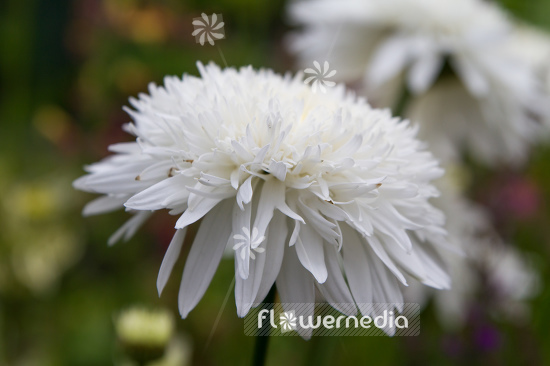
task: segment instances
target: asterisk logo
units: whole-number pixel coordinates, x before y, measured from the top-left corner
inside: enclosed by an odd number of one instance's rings
[[[294,310],[287,312],[283,312],[280,316],[281,333],[282,332],[286,332],[291,331],[296,329],[297,319]]]
[[[336,74],[336,70],[330,70],[328,61],[324,62],[323,69],[317,60],[313,62],[315,69],[311,68],[307,68],[303,71],[307,74],[312,74],[304,80],[305,85],[311,83],[312,87],[314,93],[318,88],[321,92],[326,93],[326,87],[333,87],[336,83],[333,81],[327,80]]]
[[[192,34],[196,38],[196,42],[201,44],[201,46],[205,44],[207,40],[209,44],[213,46],[215,40],[217,40],[225,38],[224,29],[224,23],[221,14],[213,14],[209,17],[204,13],[200,16],[202,17],[194,18],[192,23],[194,27],[194,30]]]
[[[240,250],[240,256],[244,261],[246,254],[247,250],[251,259],[255,259],[254,251],[258,253],[264,253],[265,249],[258,246],[265,240],[265,236],[259,237],[258,229],[255,226],[252,231],[252,237],[250,231],[247,227],[242,227],[242,234],[236,234],[232,237],[235,241],[235,245],[233,247],[234,251]]]

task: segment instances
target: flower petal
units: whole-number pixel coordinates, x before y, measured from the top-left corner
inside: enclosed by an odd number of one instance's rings
[[[299,236],[295,245],[297,254],[300,261],[305,268],[312,273],[318,283],[324,283],[327,278],[327,270],[324,258],[323,244],[323,240],[315,231],[311,226],[306,224],[301,227]]]
[[[235,204],[232,210],[232,229],[233,235],[240,235],[238,233],[244,233],[246,237],[246,242],[244,247],[240,250],[239,255],[234,257],[238,268],[237,277],[241,277],[243,279],[247,279],[249,276],[249,264],[250,260],[249,256],[250,252],[250,227],[251,219],[252,203],[245,204],[242,210]]]
[[[88,216],[105,213],[113,211],[124,208],[124,202],[130,197],[127,195],[106,195],[98,198],[88,203],[84,208],[82,213],[84,216]]]
[[[313,315],[314,311],[315,297],[314,280],[310,273],[302,266],[299,260],[294,247],[285,247],[282,265],[278,276],[276,282],[277,289],[283,309],[288,312],[294,310],[297,317],[302,316],[304,320]],[[303,338],[308,339],[311,337],[312,329],[305,329],[300,326],[298,321],[296,325],[296,330]]]
[[[186,228],[177,230],[171,241],[165,254],[161,265],[157,279],[157,288],[159,296],[160,296],[168,280],[174,266],[180,254],[186,232]]]
[[[337,250],[334,246],[325,244],[324,249],[325,259],[327,264],[328,276],[326,281],[322,284],[317,284],[317,287],[325,299],[337,310],[349,316],[356,315],[357,313],[357,309],[350,291],[342,273],[338,260],[339,255]]]
[[[205,217],[201,224],[186,261],[181,282],[178,299],[180,313],[182,318],[186,318],[189,313],[198,303],[204,294],[210,283],[215,273],[231,233],[231,224],[227,217],[230,217],[233,204],[232,200],[225,200],[220,203],[210,212]]]
[[[262,302],[275,282],[281,268],[288,232],[287,217],[279,212],[275,212],[268,229],[266,240],[266,250],[265,254],[268,259],[265,264],[262,276],[262,280],[254,302],[258,303]]]
[[[152,211],[142,211],[134,214],[132,218],[127,221],[113,234],[111,236],[108,241],[108,245],[112,246],[122,238],[126,241],[130,239],[146,220],[152,215]]]

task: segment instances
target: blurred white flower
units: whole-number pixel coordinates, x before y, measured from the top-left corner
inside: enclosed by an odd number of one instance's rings
[[[515,51],[506,46],[513,28],[506,15],[494,3],[481,0],[315,0],[291,3],[290,14],[297,23],[305,25],[304,29],[290,38],[290,47],[299,57],[302,66],[327,53],[323,45],[329,43],[335,33],[341,31],[329,61],[338,69],[342,81],[364,81],[363,87],[372,102],[395,108],[405,85],[412,94],[425,98],[411,115],[416,122],[429,125],[427,134],[445,139],[441,144],[455,155],[462,153],[465,144],[476,157],[488,163],[521,162],[526,157],[529,145],[540,137],[542,129],[539,119],[549,114],[547,97],[542,93],[533,68]],[[394,93],[382,95],[390,85]],[[446,95],[448,83],[452,84],[450,95]]]
[[[326,87],[332,87],[336,85],[336,83],[328,79],[336,74],[336,70],[330,70],[329,64],[326,60],[322,68],[318,61],[313,62],[315,69],[310,68],[306,68],[304,71],[305,74],[312,74],[312,76],[307,77],[304,81],[305,84],[310,84],[311,82],[313,92],[316,92],[318,87],[321,92],[326,93]]]
[[[533,104],[531,110],[522,107],[517,101],[523,97],[508,93],[509,89],[496,87],[483,99],[477,98],[470,93],[459,79],[452,75],[439,80],[425,93],[413,99],[406,111],[406,116],[420,124],[419,137],[428,142],[430,150],[440,159],[448,162],[457,161],[465,150],[470,152],[478,159],[489,164],[507,163],[516,164],[526,161],[530,145],[548,133],[541,121],[545,112],[538,114],[536,110],[546,106],[538,102]],[[521,80],[517,80],[517,90],[521,90]],[[527,89],[524,95],[528,97],[530,93]]]
[[[543,103],[549,104],[550,94],[550,33],[537,28],[521,25],[516,26],[509,42],[505,44],[506,51],[514,54],[521,58],[522,61],[530,65],[534,71],[538,79],[542,85],[542,90],[547,99]],[[546,117],[550,120],[550,113]]]
[[[149,94],[130,101],[135,110],[126,109],[134,120],[124,128],[137,137],[137,141],[113,145],[114,156],[87,167],[89,174],[74,182],[77,189],[106,194],[84,208],[85,215],[107,212],[123,206],[137,215],[117,236],[130,236],[151,211],[169,209],[171,214],[180,216],[176,224],[176,232],[163,261],[157,283],[160,294],[180,253],[187,226],[202,219],[185,265],[179,296],[179,309],[185,318],[201,299],[214,275],[225,248],[243,243],[251,248],[262,245],[265,251],[256,253],[253,262],[249,250],[235,252],[236,283],[235,293],[238,316],[245,316],[253,304],[263,300],[275,282],[282,303],[315,303],[316,290],[337,309],[340,303],[403,303],[398,283],[406,283],[405,273],[432,287],[448,288],[450,279],[432,254],[440,246],[445,245],[444,216],[427,201],[439,193],[429,182],[443,174],[434,158],[415,137],[416,129],[390,115],[389,111],[372,109],[365,101],[346,93],[341,85],[324,94],[315,93],[300,80],[301,75],[282,77],[268,70],[255,71],[251,68],[221,70],[212,64],[205,67],[198,63],[201,77],[165,78],[165,87],[150,85]],[[300,315],[312,315],[313,307],[306,307]],[[297,330],[302,336],[309,337],[311,330]]]
[[[536,294],[538,287],[538,275],[528,261],[516,250],[502,241],[494,231],[487,212],[480,206],[463,197],[464,182],[466,173],[463,168],[454,165],[446,167],[447,174],[434,183],[440,189],[441,195],[433,200],[434,205],[442,210],[447,217],[446,228],[448,232],[448,239],[459,252],[441,251],[440,255],[447,265],[452,281],[451,290],[434,292],[414,281],[404,291],[405,301],[425,304],[432,296],[440,322],[449,329],[456,329],[464,325],[469,311],[482,291],[491,291],[491,299],[490,310],[498,316],[506,316],[517,322],[524,321],[528,315],[528,308],[526,301]],[[488,281],[489,289],[484,288]]]
[[[217,14],[213,13],[209,18],[205,13],[201,13],[201,17],[194,18],[192,23],[194,27],[192,35],[196,37],[196,41],[202,45],[204,45],[206,39],[209,44],[213,46],[215,40],[223,39],[225,37],[224,30],[224,23],[221,14]],[[220,21],[218,24],[218,16]]]

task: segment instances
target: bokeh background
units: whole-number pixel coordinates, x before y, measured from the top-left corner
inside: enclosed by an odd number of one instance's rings
[[[122,310],[135,306],[166,309],[175,315],[182,356],[171,363],[204,365],[249,364],[255,339],[243,335],[242,319],[237,318],[232,293],[211,338],[210,336],[233,276],[233,262],[224,260],[203,300],[185,321],[179,319],[177,311],[178,278],[174,275],[161,298],[157,296],[156,277],[163,255],[173,234],[175,219],[164,212],[157,213],[131,241],[107,247],[107,238],[128,218],[124,212],[82,219],[79,211],[92,196],[72,190],[72,181],[83,174],[82,166],[108,156],[107,145],[132,139],[120,129],[130,119],[122,109],[129,97],[147,91],[148,82],[162,83],[164,75],[197,74],[196,61],[223,63],[217,46],[196,44],[191,20],[204,12],[224,15],[226,39],[217,42],[230,66],[270,67],[281,73],[293,69],[293,61],[284,48],[283,38],[288,30],[283,0],[169,0],[157,1],[117,0],[3,0],[0,7],[0,365],[98,365],[127,364],[115,333],[114,320]],[[298,337],[272,338],[268,355],[268,365],[397,364],[550,364],[550,206],[544,202],[550,202],[550,146],[538,147],[527,169],[496,171],[474,165],[468,195],[490,209],[500,234],[528,253],[542,280],[537,296],[528,302],[532,317],[521,323],[490,317],[480,306],[463,329],[449,332],[440,326],[430,304],[422,314],[421,336],[410,338],[369,337],[317,338],[307,342]],[[550,0],[502,0],[502,4],[521,19],[550,31]],[[175,272],[183,270],[180,262]]]

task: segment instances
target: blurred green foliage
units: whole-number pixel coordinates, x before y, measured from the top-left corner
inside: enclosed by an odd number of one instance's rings
[[[113,364],[118,351],[112,316],[132,304],[165,307],[177,315],[178,275],[174,275],[160,300],[157,295],[156,276],[165,250],[174,231],[174,218],[165,213],[157,214],[131,241],[108,248],[106,239],[128,218],[123,212],[82,220],[80,210],[92,196],[72,191],[71,181],[82,174],[82,166],[106,156],[108,144],[131,139],[119,127],[130,119],[121,109],[129,97],[147,91],[148,82],[161,83],[165,74],[197,73],[195,61],[223,63],[217,47],[198,45],[192,35],[192,18],[214,12],[224,14],[226,39],[217,42],[229,65],[267,67],[283,72],[292,68],[292,59],[284,52],[283,37],[287,29],[283,0],[193,0],[189,1],[91,0],[5,0],[0,3],[0,178],[0,365],[58,365],[85,366]],[[481,316],[479,321],[491,324],[500,334],[495,347],[482,350],[476,342],[476,327],[448,334],[437,323],[430,305],[423,314],[421,336],[409,339],[380,337],[318,338],[308,342],[296,337],[271,339],[267,365],[395,364],[550,364],[550,291],[546,285],[532,304],[532,324],[518,326]],[[250,362],[254,340],[243,335],[242,320],[237,318],[232,294],[210,342],[209,338],[234,273],[232,261],[223,262],[205,296],[186,321],[177,320],[178,331],[187,335],[196,365],[246,364]],[[533,254],[545,283],[550,277],[548,265],[550,257],[550,208],[543,205],[533,218],[506,223],[505,231],[519,246]],[[550,30],[550,2],[546,0],[502,0],[504,5],[522,19]],[[542,201],[550,202],[550,148],[540,148],[528,169],[513,173],[529,179],[539,188]],[[478,197],[491,188],[490,172],[479,171],[471,194]],[[174,272],[182,272],[182,260]]]

